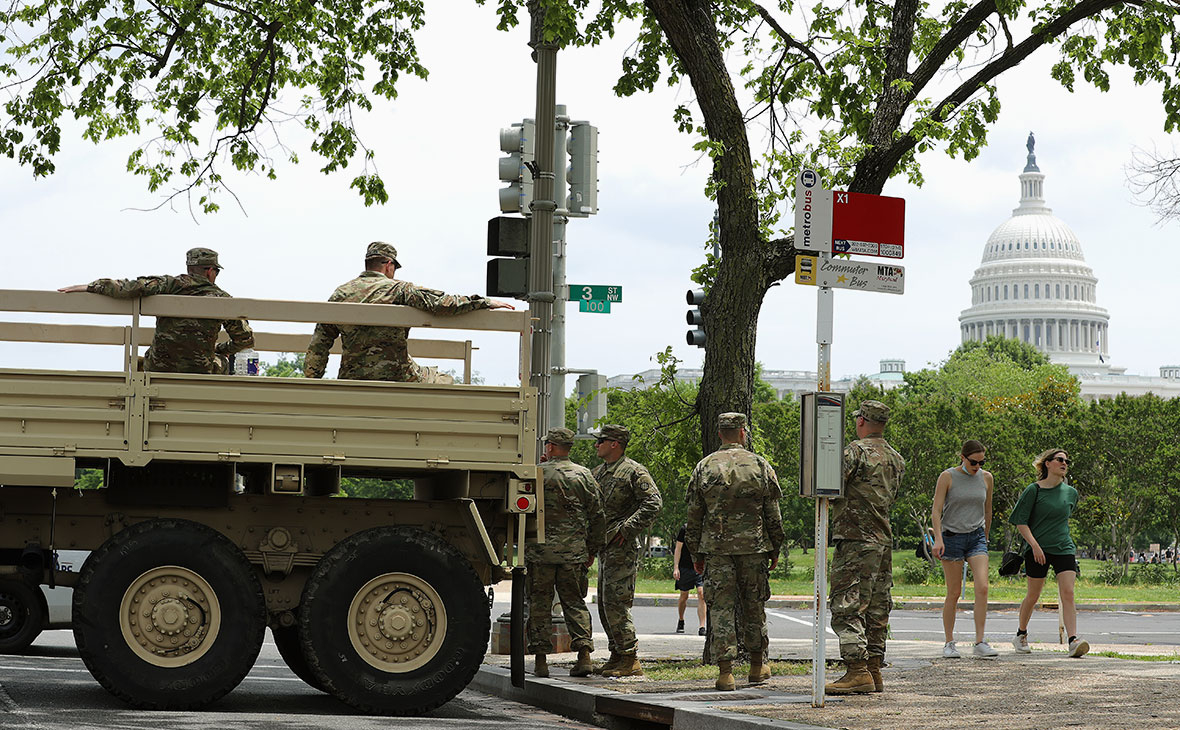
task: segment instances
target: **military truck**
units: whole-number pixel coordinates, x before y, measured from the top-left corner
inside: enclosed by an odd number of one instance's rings
[[[0,311],[14,313],[0,327],[5,350],[26,347],[50,366],[43,369],[0,369],[0,581],[16,586],[71,585],[74,591],[72,618],[78,650],[90,672],[109,691],[137,708],[192,709],[213,702],[234,688],[254,665],[268,626],[284,660],[305,682],[367,713],[422,714],[450,700],[471,681],[487,649],[490,620],[486,586],[512,576],[518,604],[524,541],[543,538],[542,499],[536,461],[536,397],[525,376],[515,386],[404,383],[144,372],[139,352],[153,337],[143,317],[247,318],[304,332],[256,332],[257,350],[302,352],[315,322],[499,332],[517,345],[520,373],[528,373],[530,328],[527,312],[479,311],[447,318],[400,306],[169,296],[119,301],[92,294],[0,290]],[[340,480],[351,477],[413,480],[413,499],[360,499],[343,496]],[[66,345],[121,348],[121,369],[72,369],[52,367]],[[470,381],[472,341],[410,340],[411,355],[461,360]],[[56,550],[92,550],[78,572],[55,571]],[[76,475],[87,469],[101,472],[100,488],[76,489]]]

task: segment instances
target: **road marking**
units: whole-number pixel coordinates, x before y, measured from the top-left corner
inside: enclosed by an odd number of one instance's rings
[[[774,616],[780,618],[814,628],[814,623],[773,610],[767,609],[766,613]],[[833,636],[836,636],[835,632],[829,627],[825,627],[827,633]]]

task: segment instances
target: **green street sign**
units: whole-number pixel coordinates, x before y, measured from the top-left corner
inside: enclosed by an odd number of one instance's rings
[[[617,303],[622,303],[622,287],[613,285],[569,285],[569,290],[567,296],[569,300],[591,301],[596,300]],[[583,308],[579,311],[588,311]]]
[[[610,313],[610,302],[603,300],[579,300],[579,311],[591,313]]]

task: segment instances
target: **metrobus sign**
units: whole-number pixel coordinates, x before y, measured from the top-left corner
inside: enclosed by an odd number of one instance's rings
[[[904,255],[905,199],[860,193],[827,190],[822,188],[817,171],[803,169],[797,177],[795,223],[795,249],[806,251],[839,254],[857,254],[901,259]]]

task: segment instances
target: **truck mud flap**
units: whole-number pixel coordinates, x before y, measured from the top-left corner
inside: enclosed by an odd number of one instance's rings
[[[525,646],[524,603],[526,572],[524,568],[517,566],[512,569],[511,605],[510,610],[510,654],[511,682],[514,687],[523,688],[525,684]]]

